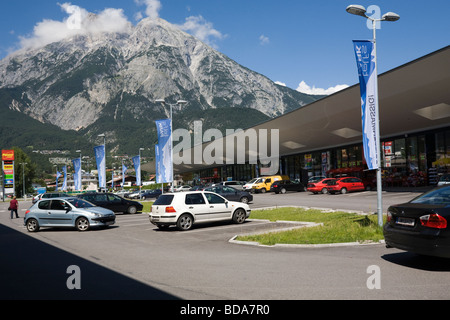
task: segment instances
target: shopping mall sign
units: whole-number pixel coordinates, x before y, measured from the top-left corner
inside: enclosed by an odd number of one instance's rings
[[[4,194],[14,194],[14,183],[15,185],[14,176],[14,150],[2,150],[2,162],[3,180]]]

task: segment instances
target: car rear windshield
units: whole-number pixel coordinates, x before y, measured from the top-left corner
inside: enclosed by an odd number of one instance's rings
[[[161,195],[154,203],[154,205],[169,205],[171,204],[174,197],[174,195]]]

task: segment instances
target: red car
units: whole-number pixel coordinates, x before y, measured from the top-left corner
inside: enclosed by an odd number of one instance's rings
[[[327,185],[328,192],[332,194],[339,192],[343,194],[348,193],[346,192],[360,191],[364,191],[365,187],[361,179],[354,177],[344,177],[338,179],[334,182],[331,183]]]
[[[334,178],[324,178],[326,179],[322,179],[316,182],[308,182],[307,187],[307,191],[314,192],[312,193],[316,194],[320,192],[324,194],[328,193],[328,189],[327,188],[329,183],[332,183],[336,181],[336,179]]]

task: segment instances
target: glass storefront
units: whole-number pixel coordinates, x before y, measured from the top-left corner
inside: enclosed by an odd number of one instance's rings
[[[382,173],[383,187],[413,187],[431,185],[435,185],[442,174],[450,173],[450,128],[438,130],[411,135],[406,135],[382,140],[382,161],[383,169]],[[376,182],[375,171],[368,171],[363,154],[363,148],[362,144],[352,145],[314,152],[281,157],[279,174],[287,175],[292,180],[300,180],[305,184],[310,176],[334,176],[347,175],[356,176],[362,179],[369,185],[374,188]],[[258,166],[247,164],[243,165],[228,165],[221,167],[206,169],[195,173],[196,180],[202,183],[230,180],[239,180],[248,181],[258,175]]]

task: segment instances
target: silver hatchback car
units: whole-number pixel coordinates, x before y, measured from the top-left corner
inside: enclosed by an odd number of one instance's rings
[[[39,231],[40,227],[74,227],[79,231],[85,231],[94,226],[102,227],[111,225],[115,223],[115,216],[114,212],[106,208],[98,207],[91,203],[85,200],[73,197],[67,197],[63,198],[56,198],[40,200],[26,211],[24,219],[24,224],[29,232],[35,232]]]

